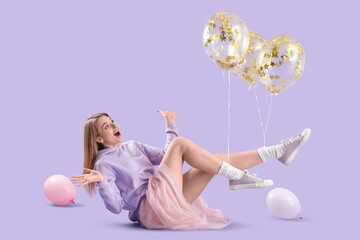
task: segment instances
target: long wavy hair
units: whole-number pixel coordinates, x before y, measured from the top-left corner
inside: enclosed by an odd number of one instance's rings
[[[102,116],[106,116],[110,117],[109,114],[105,113],[98,113],[91,116],[86,120],[84,128],[84,168],[93,169],[94,169],[95,161],[98,155],[98,151],[99,151],[105,147],[100,143],[96,142],[96,138],[98,137],[98,133],[96,128],[95,125],[96,121]],[[93,182],[86,185],[84,185],[84,187],[89,196],[91,197],[96,194],[95,187],[95,183]],[[83,174],[88,173],[83,170]]]

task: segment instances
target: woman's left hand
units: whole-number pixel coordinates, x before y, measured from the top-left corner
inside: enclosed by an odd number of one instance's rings
[[[159,112],[165,117],[166,121],[166,123],[174,123],[176,117],[178,116],[180,115],[178,115],[173,112],[169,110],[165,111],[165,112],[161,110],[157,110],[157,112]]]

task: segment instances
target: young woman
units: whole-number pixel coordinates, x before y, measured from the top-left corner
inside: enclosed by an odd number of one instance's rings
[[[224,227],[231,223],[231,217],[224,217],[219,209],[211,209],[200,195],[211,179],[217,174],[229,178],[229,190],[265,187],[273,184],[273,180],[264,180],[246,170],[256,165],[273,159],[277,159],[286,166],[290,164],[300,148],[304,145],[311,133],[311,129],[306,129],[297,137],[287,139],[280,144],[268,147],[263,147],[253,150],[230,154],[228,163],[227,154],[213,154],[202,148],[190,140],[179,136],[174,121],[178,115],[171,111],[156,110],[166,118],[166,147],[161,149],[132,140],[123,142],[124,138],[114,120],[106,113],[99,113],[89,117],[86,121],[84,129],[84,168],[83,175],[73,176],[72,182],[82,185],[90,196],[95,192],[95,185],[109,211],[119,214],[123,209],[130,211],[128,216],[131,221],[138,221],[142,227],[156,229],[216,229]],[[185,160],[192,168],[183,175],[183,164]],[[154,165],[159,165],[155,172]]]

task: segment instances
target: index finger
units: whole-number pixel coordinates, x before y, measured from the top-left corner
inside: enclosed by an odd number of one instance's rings
[[[76,175],[71,177],[75,178],[78,177],[83,177],[83,175]]]

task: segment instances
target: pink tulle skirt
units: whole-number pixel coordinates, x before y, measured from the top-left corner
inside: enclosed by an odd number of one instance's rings
[[[146,196],[140,204],[139,214],[141,226],[150,229],[168,229],[177,230],[200,229],[217,229],[225,227],[231,223],[231,217],[224,217],[219,209],[213,209],[209,208],[205,200],[200,196],[191,204],[186,201],[183,195],[178,182],[172,171],[164,164],[160,164],[154,175],[149,178],[148,188],[146,191]]]

